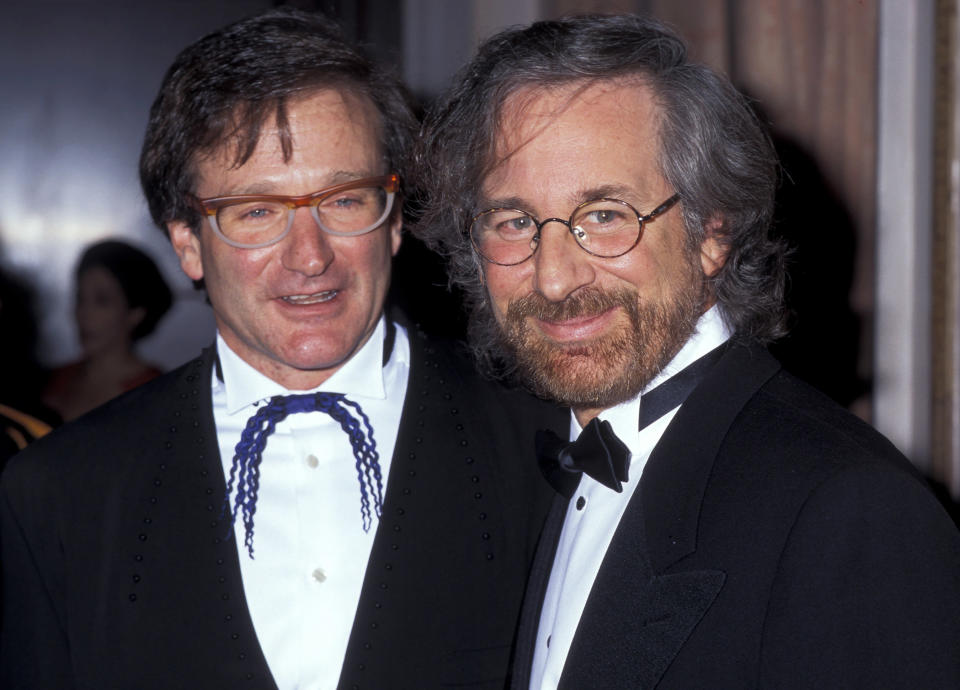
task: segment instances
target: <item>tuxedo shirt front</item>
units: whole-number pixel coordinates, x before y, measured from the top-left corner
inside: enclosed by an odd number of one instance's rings
[[[623,492],[617,493],[587,475],[583,476],[568,505],[540,617],[529,687],[533,690],[554,690],[558,685],[569,650],[595,580],[614,534],[639,482],[647,460],[680,406],[674,408],[638,432],[638,420],[644,395],[729,339],[730,335],[715,305],[699,319],[695,331],[677,354],[637,397],[600,412],[598,418],[610,423],[617,437],[627,445],[631,454],[627,482],[623,482]],[[570,438],[576,439],[583,430],[571,411]]]
[[[558,690],[642,688],[665,690],[757,688],[960,688],[960,589],[960,533],[906,459],[876,431],[788,373],[760,344],[735,335],[673,416],[647,460],[636,489],[605,552],[565,660]],[[558,494],[546,522],[529,581],[514,659],[512,688],[529,688],[541,613],[569,502]]]
[[[360,508],[360,490],[352,447],[340,424],[323,411],[292,414],[277,424],[264,449],[256,504],[253,557],[246,551],[243,521],[238,514],[234,529],[244,591],[256,633],[270,670],[279,687],[308,690],[336,688],[379,519],[374,513],[369,529],[363,529]],[[359,405],[371,423],[385,492],[409,375],[409,344],[406,330],[397,323],[388,361],[383,362],[386,328],[384,316],[362,348],[322,385],[310,390],[290,391],[247,364],[217,336],[221,378],[215,371],[211,376],[213,411],[225,480],[229,478],[234,449],[249,418],[273,396],[322,392],[340,393]]]

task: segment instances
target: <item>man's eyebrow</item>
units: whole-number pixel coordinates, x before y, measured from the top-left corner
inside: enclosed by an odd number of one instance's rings
[[[613,198],[622,200],[635,205],[639,203],[650,205],[660,202],[653,200],[649,200],[638,194],[637,190],[622,184],[609,184],[578,190],[569,199],[569,210],[565,213],[570,213],[579,205],[586,202],[602,198]],[[479,198],[477,213],[492,208],[511,208],[525,211],[534,215],[534,205],[529,201],[518,196],[500,197],[495,198],[483,196]]]
[[[633,202],[638,200],[637,190],[618,184],[602,185],[579,191],[571,201],[575,205],[602,198],[613,198]]]
[[[509,197],[496,197],[498,198],[483,197],[479,198],[477,212],[481,212],[489,209],[498,208],[508,208],[522,210],[531,212],[531,205],[525,200],[517,196]]]
[[[280,194],[281,181],[263,180],[216,195],[220,197],[229,196],[268,196]],[[324,184],[315,191],[360,179],[378,176],[374,173],[342,170],[336,170],[325,176]]]

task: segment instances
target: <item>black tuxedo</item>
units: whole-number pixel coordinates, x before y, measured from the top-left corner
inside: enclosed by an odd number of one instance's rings
[[[612,540],[590,594],[561,676],[560,688],[911,688],[960,688],[960,535],[901,455],[876,432],[788,374],[762,348],[734,344],[679,409],[648,460],[638,486]],[[556,498],[538,551],[523,613],[512,685],[527,688],[538,620],[567,502]]]
[[[132,392],[32,445],[12,461],[2,479],[2,555],[6,574],[1,661],[3,687],[112,689],[117,688],[274,688],[246,606],[235,541],[221,510],[225,488],[211,409],[211,352]],[[532,453],[532,427],[567,425],[565,412],[477,379],[469,363],[411,329],[411,372],[385,498],[340,679],[342,688],[503,687],[533,548],[551,497],[523,459]]]

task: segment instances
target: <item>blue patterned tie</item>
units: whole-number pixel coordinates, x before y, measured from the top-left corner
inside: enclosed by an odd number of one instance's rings
[[[319,411],[328,414],[337,421],[348,436],[354,454],[361,495],[361,513],[364,531],[369,531],[373,512],[379,519],[382,508],[382,480],[379,459],[369,419],[357,403],[347,400],[343,394],[321,393],[274,396],[250,418],[236,447],[226,489],[224,511],[230,513],[231,530],[239,512],[242,516],[245,532],[244,542],[251,560],[253,556],[254,517],[259,483],[262,455],[267,439],[279,423],[292,413]],[[236,494],[231,505],[230,497],[236,487]],[[359,419],[349,412],[352,407]]]

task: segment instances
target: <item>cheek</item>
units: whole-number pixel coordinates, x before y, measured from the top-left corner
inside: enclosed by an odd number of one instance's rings
[[[642,297],[651,297],[669,291],[672,281],[676,279],[675,273],[679,267],[675,261],[665,261],[665,256],[649,247],[638,247],[625,256],[608,260],[603,264],[603,270],[598,272],[598,282],[604,287],[612,289],[629,286],[636,290]]]
[[[521,288],[523,281],[519,274],[521,274],[517,267],[503,267],[488,263],[484,277],[486,287],[495,314],[499,320],[505,312],[510,301],[520,295]]]
[[[208,291],[232,291],[230,286],[242,287],[244,292],[253,289],[256,281],[266,270],[271,263],[270,257],[277,250],[277,245],[260,249],[240,249],[231,247],[214,239],[205,243],[202,255],[203,278]]]
[[[357,238],[346,238],[333,246],[336,257],[334,264],[338,261],[359,276],[361,280],[373,285],[383,285],[384,290],[390,279],[393,250],[392,234],[386,233],[375,233]]]
[[[368,256],[369,256],[368,265],[372,266],[375,274],[383,280],[388,282],[390,277],[392,262],[395,252],[391,235],[385,235],[384,241],[375,243],[370,249]]]

